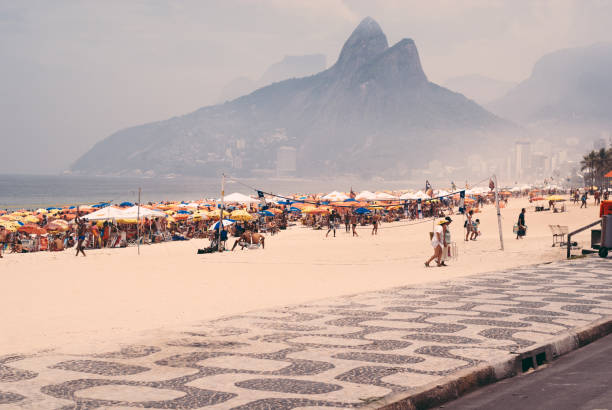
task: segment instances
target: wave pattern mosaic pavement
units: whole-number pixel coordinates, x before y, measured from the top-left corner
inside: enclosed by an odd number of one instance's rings
[[[383,290],[223,318],[195,326],[190,332],[172,333],[150,345],[128,345],[115,352],[93,352],[89,355],[48,352],[34,355],[16,354],[0,358],[0,408],[21,408],[80,409],[141,407],[163,409],[227,408],[244,409],[285,409],[311,407],[357,407],[395,392],[407,392],[459,371],[484,363],[503,359],[519,350],[544,341],[565,330],[585,325],[612,314],[612,264],[607,260],[591,258],[584,260],[549,264],[478,275],[452,281]]]

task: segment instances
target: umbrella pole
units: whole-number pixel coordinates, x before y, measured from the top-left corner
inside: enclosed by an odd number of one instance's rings
[[[503,252],[504,249],[503,238],[502,226],[500,208],[499,204],[499,200],[498,183],[496,175],[493,175],[495,187],[495,199],[497,214],[500,243],[500,248]]]
[[[221,202],[220,217],[218,229],[218,251],[221,251],[221,238],[220,233],[222,229],[223,221],[224,198],[224,196],[225,175],[223,174],[222,173],[222,178],[221,197]]]
[[[137,243],[138,255],[140,255],[140,211],[141,193],[141,189],[139,186],[138,193],[138,199],[137,218]]]

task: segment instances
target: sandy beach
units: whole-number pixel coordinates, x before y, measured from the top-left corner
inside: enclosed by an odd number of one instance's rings
[[[433,253],[428,238],[432,222],[417,224],[402,222],[381,225],[378,236],[371,236],[371,226],[360,229],[358,239],[340,230],[335,238],[325,238],[325,232],[295,226],[267,239],[265,250],[248,250],[198,256],[195,251],[209,242],[202,239],[140,247],[140,257],[135,248],[88,251],[87,257],[75,257],[72,251],[56,253],[8,254],[0,262],[0,283],[3,293],[0,303],[0,355],[19,352],[24,353],[48,349],[88,351],[108,348],[113,345],[154,337],[157,329],[179,329],[201,321],[252,310],[299,303],[317,299],[410,284],[451,279],[462,276],[519,266],[559,260],[565,258],[565,248],[551,247],[552,238],[548,224],[568,225],[571,231],[598,219],[598,210],[590,201],[587,210],[566,202],[567,213],[535,212],[526,199],[511,199],[502,213],[505,251],[500,251],[495,208],[487,205],[480,215],[482,236],[475,242],[464,242],[463,216],[455,214],[450,228],[460,256],[446,268],[425,268],[423,262]],[[516,240],[511,229],[522,207],[527,207],[526,223],[529,229],[525,240]],[[575,238],[579,242],[586,245],[590,239],[588,230]]]

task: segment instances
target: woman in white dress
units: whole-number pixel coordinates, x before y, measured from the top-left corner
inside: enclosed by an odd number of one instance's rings
[[[442,220],[435,226],[431,242],[431,244],[434,250],[434,254],[430,258],[430,259],[425,262],[425,266],[427,267],[431,266],[429,264],[435,259],[438,266],[440,266],[441,262],[440,259],[442,254],[442,250],[444,245],[444,232],[443,223],[447,220]]]

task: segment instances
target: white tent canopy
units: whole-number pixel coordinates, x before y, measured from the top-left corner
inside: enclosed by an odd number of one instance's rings
[[[376,194],[372,192],[365,190],[367,191],[363,191],[358,194],[355,199],[358,200],[364,200],[369,201],[376,200]]]
[[[120,209],[113,206],[109,206],[98,210],[84,216],[82,218],[88,220],[92,221],[105,220],[130,219],[125,216],[126,215],[125,210]]]
[[[322,197],[321,200],[328,201],[343,201],[350,198],[345,194],[337,191],[334,191]]]
[[[376,193],[376,200],[395,200],[398,198],[390,194],[383,192],[378,192],[380,193]]]
[[[235,192],[224,197],[224,202],[227,203],[238,203],[245,204],[256,203],[260,202],[259,200],[243,194]],[[220,203],[220,198],[219,201]]]
[[[120,219],[137,219],[138,215],[142,218],[149,218],[164,217],[168,217],[164,212],[148,209],[149,208],[140,207],[140,211],[138,214],[138,206],[133,206],[122,211],[126,214]]]

